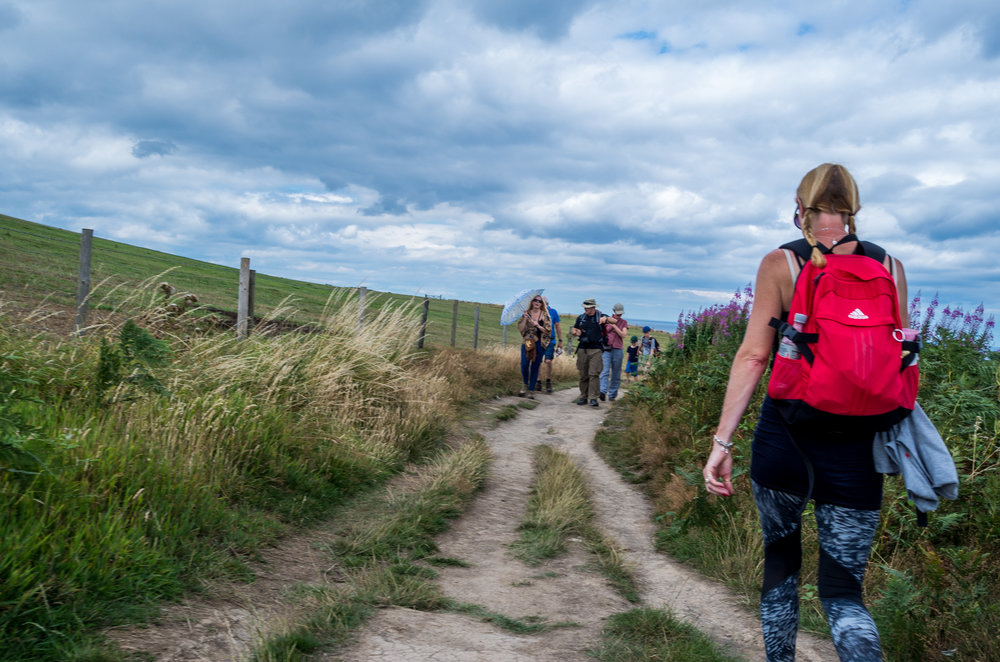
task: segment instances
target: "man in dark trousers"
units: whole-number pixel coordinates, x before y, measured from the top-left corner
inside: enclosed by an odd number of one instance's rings
[[[596,302],[592,297],[583,301],[584,313],[578,316],[570,333],[577,338],[577,366],[580,376],[579,384],[580,396],[575,402],[579,405],[588,404],[593,407],[599,407],[598,399],[600,392],[600,376],[603,366],[603,350],[602,327],[609,319],[596,309]]]

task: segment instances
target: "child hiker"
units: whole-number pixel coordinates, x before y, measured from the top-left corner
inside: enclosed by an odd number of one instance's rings
[[[638,343],[638,336],[632,335],[629,347],[626,348],[627,356],[625,371],[626,381],[637,381],[638,377],[638,372],[639,360],[638,353],[640,350]]]

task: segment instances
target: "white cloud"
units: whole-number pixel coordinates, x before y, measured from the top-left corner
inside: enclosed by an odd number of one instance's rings
[[[501,302],[526,279],[546,287],[556,305],[596,295],[653,319],[675,319],[680,310],[726,300],[751,279],[764,252],[796,236],[790,221],[795,188],[803,173],[823,161],[845,162],[863,190],[859,230],[904,259],[913,289],[939,290],[943,301],[999,312],[995,188],[1000,168],[995,112],[1000,93],[1000,10],[988,2],[879,4],[855,0],[836,4],[691,2],[662,5],[635,0],[557,3],[533,10],[442,0],[385,5],[381,11],[310,0],[293,6],[187,2],[106,8],[60,0],[12,1],[14,21],[0,42],[0,149],[5,208],[0,212],[174,252],[232,264],[250,254],[260,272],[410,293],[416,288],[451,296]]]

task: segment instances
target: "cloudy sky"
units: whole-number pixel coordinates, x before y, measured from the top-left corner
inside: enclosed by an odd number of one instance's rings
[[[982,301],[988,314],[1000,314],[1000,186],[1000,6],[993,0],[841,0],[837,2],[592,0],[297,0],[249,3],[242,0],[0,0],[0,212],[46,224],[235,267],[244,255],[259,272],[343,286],[498,303],[525,286],[545,287],[554,305],[572,313],[591,295],[606,309],[621,300],[629,317],[662,321],[719,302],[752,280],[764,252],[797,235],[791,221],[796,187],[804,172],[825,161],[845,163],[860,183],[859,232],[904,260],[913,292],[970,310]]]

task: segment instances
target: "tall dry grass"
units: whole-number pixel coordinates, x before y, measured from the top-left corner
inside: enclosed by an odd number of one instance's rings
[[[350,299],[330,300],[321,326],[289,332],[266,319],[245,341],[220,332],[194,309],[178,315],[160,295],[142,292],[108,318],[119,321],[92,328],[80,339],[57,339],[20,333],[18,320],[0,319],[0,408],[5,414],[0,436],[0,492],[8,506],[0,514],[0,604],[0,639],[23,660],[71,659],[99,627],[141,617],[147,607],[198,587],[206,577],[246,578],[254,551],[291,529],[315,522],[348,498],[383,481],[409,461],[434,449],[460,414],[461,401],[494,391],[509,380],[510,368],[502,352],[417,351],[418,318],[404,309],[387,309],[359,324],[360,312]]]

